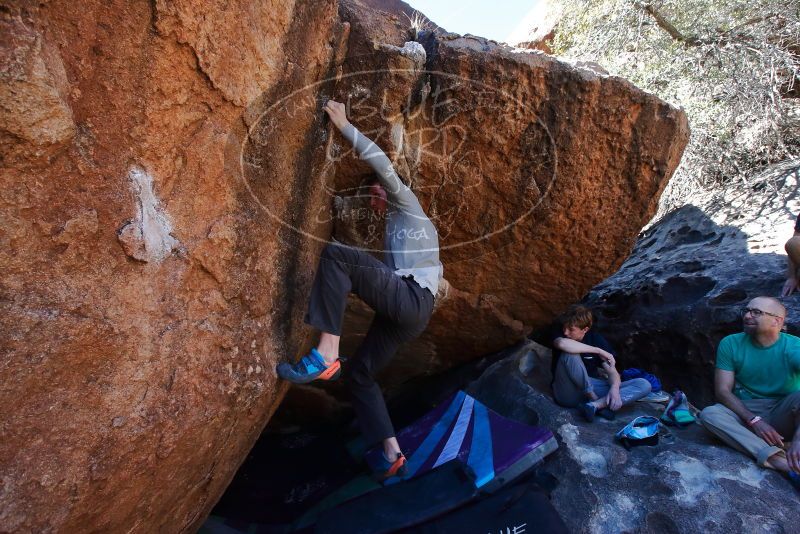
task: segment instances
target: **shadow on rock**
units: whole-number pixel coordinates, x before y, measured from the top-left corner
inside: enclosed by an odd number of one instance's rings
[[[749,185],[722,192],[695,205],[688,205],[672,212],[641,234],[631,255],[618,272],[594,288],[582,302],[594,310],[600,330],[620,352],[619,366],[644,368],[660,377],[666,389],[679,387],[688,393],[691,400],[700,406],[713,402],[713,372],[716,346],[722,337],[741,330],[740,309],[758,295],[778,295],[785,280],[786,259],[782,245],[792,234],[792,227],[797,211],[798,168],[795,162],[778,166],[753,179]],[[794,296],[783,301],[788,310],[787,331],[797,334],[800,329],[800,297]]]

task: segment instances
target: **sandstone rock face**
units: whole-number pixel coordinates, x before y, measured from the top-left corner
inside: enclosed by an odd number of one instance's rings
[[[591,290],[584,302],[596,311],[602,331],[620,352],[620,365],[624,367],[642,367],[658,375],[668,387],[679,387],[688,392],[690,399],[701,407],[714,401],[712,388],[716,346],[725,335],[741,331],[740,310],[753,298],[761,295],[778,296],[785,280],[786,258],[783,245],[793,233],[793,225],[800,208],[798,196],[798,162],[790,161],[767,170],[744,184],[738,184],[669,214],[642,234],[633,252],[617,273]],[[796,335],[800,332],[800,295],[782,300],[788,309],[787,330]]]
[[[5,165],[29,158],[41,157],[58,150],[74,137],[76,130],[68,100],[68,84],[63,63],[54,45],[28,24],[22,17],[4,16],[0,24],[0,56],[2,63],[0,74],[0,161]]]
[[[331,233],[331,197],[363,182],[366,171],[319,113],[321,101],[333,96],[349,102],[353,122],[390,152],[440,229],[446,275],[452,286],[425,335],[401,355],[402,377],[441,369],[502,346],[553,315],[615,269],[628,253],[637,231],[653,213],[659,195],[678,162],[688,134],[685,114],[620,80],[577,69],[540,54],[517,54],[479,39],[421,32],[410,45],[405,4],[297,0],[293,1],[57,2],[7,2],[0,11],[2,29],[0,224],[0,402],[2,406],[0,531],[177,531],[194,529],[213,505],[286,391],[273,374],[277,361],[298,356],[313,341],[301,321],[317,255]],[[369,318],[356,308],[350,322],[366,325]]]
[[[0,402],[4,407],[0,423],[0,532],[174,532],[194,529],[221,494],[285,391],[273,372],[278,357],[292,356],[302,347],[301,311],[319,244],[283,230],[257,204],[246,185],[279,183],[270,199],[286,210],[296,196],[315,200],[323,187],[312,179],[311,164],[324,161],[323,145],[307,132],[322,131],[313,101],[277,134],[258,139],[283,158],[281,172],[250,164],[247,176],[236,173],[241,152],[254,152],[253,143],[244,141],[248,120],[262,112],[265,91],[290,92],[327,76],[345,29],[336,20],[336,1],[263,2],[11,2],[3,5],[0,86],[0,147],[3,157],[0,186]],[[326,228],[314,221],[297,220],[297,227],[326,236]]]
[[[559,449],[547,458],[538,470],[537,479],[553,487],[550,499],[572,533],[638,532],[655,533],[697,532],[740,533],[752,532],[754,523],[767,532],[792,532],[797,520],[797,505],[791,484],[777,472],[758,467],[752,459],[725,446],[699,425],[671,430],[673,442],[662,437],[656,447],[637,447],[628,451],[613,440],[614,433],[638,415],[660,416],[664,405],[637,403],[620,411],[615,421],[598,420],[587,424],[575,411],[559,408],[551,399],[549,388],[550,351],[532,343],[532,352],[522,345],[509,350],[506,358],[488,369],[467,391],[493,409],[509,417],[551,429],[558,439]],[[530,369],[527,377],[520,372],[521,367]]]

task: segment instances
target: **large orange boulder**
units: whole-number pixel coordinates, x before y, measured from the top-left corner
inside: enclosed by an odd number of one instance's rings
[[[320,113],[320,103],[331,96],[349,101],[353,121],[390,153],[439,228],[449,294],[442,299],[426,334],[397,358],[400,379],[445,368],[508,343],[546,320],[620,266],[679,160],[688,135],[685,114],[620,79],[595,75],[537,53],[518,54],[480,39],[409,29],[410,8],[399,2],[273,1],[55,1],[38,3],[9,1],[0,8],[0,157],[0,403],[4,408],[0,422],[0,531],[179,531],[195,529],[215,503],[287,390],[273,373],[276,362],[299,355],[313,340],[302,319],[317,256],[335,224],[332,197],[362,184],[368,173]],[[370,316],[354,306],[349,320],[356,342]],[[381,226],[367,219],[368,238],[377,239]]]
[[[623,80],[566,64],[540,52],[515,50],[475,36],[464,37],[423,28],[414,31],[399,23],[414,18],[402,1],[343,1],[339,13],[350,25],[350,46],[334,96],[350,104],[351,120],[393,156],[397,170],[413,187],[440,233],[441,256],[450,291],[439,303],[427,331],[416,341],[403,346],[382,377],[384,386],[397,386],[414,374],[436,372],[506,346],[544,324],[617,269],[632,249],[638,232],[654,214],[660,194],[678,164],[689,135],[686,113]],[[369,177],[369,169],[354,157],[340,136],[335,145],[343,153],[337,162],[336,183],[339,190],[357,187]],[[382,225],[363,217],[360,244],[380,254]],[[350,333],[364,334],[371,315],[369,308],[353,305],[347,321]],[[344,352],[352,354],[361,338],[358,334],[344,340]]]
[[[323,203],[323,185],[314,179],[310,162],[324,160],[324,147],[309,133],[323,130],[315,102],[306,103],[278,134],[258,138],[278,160],[265,166],[248,165],[249,184],[237,170],[254,145],[244,141],[249,126],[268,100],[328,77],[346,30],[338,21],[336,0],[263,1],[99,1],[5,2],[0,14],[0,70],[2,170],[0,174],[0,430],[0,532],[173,532],[195,529],[215,503],[285,392],[273,372],[278,357],[294,356],[305,341],[301,314],[319,245],[278,224],[253,200],[262,196],[312,234],[326,235],[324,225],[303,219],[302,203]]]

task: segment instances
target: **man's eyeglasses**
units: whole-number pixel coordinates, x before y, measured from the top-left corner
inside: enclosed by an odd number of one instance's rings
[[[741,310],[741,315],[743,316],[750,312],[752,317],[757,318],[761,317],[762,315],[766,315],[774,317],[783,318],[783,316],[764,311],[756,308],[750,308],[746,307]]]

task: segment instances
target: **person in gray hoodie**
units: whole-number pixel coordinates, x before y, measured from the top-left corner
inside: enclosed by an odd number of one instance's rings
[[[368,445],[382,442],[386,467],[381,477],[402,476],[406,473],[406,460],[401,451],[380,389],[374,377],[392,358],[401,344],[416,338],[425,330],[433,310],[434,298],[443,275],[437,230],[423,210],[417,197],[398,176],[386,154],[347,120],[345,105],[331,100],[323,107],[333,123],[360,157],[370,165],[376,174],[376,180],[370,187],[370,206],[379,214],[386,214],[384,263],[363,250],[334,243],[328,244],[322,252],[309,301],[305,322],[321,331],[318,346],[295,365],[280,363],[277,369],[279,376],[294,383],[337,379],[342,372],[352,398],[360,428]],[[356,353],[342,370],[339,360],[339,345],[347,296],[352,291],[376,312],[366,337]]]

